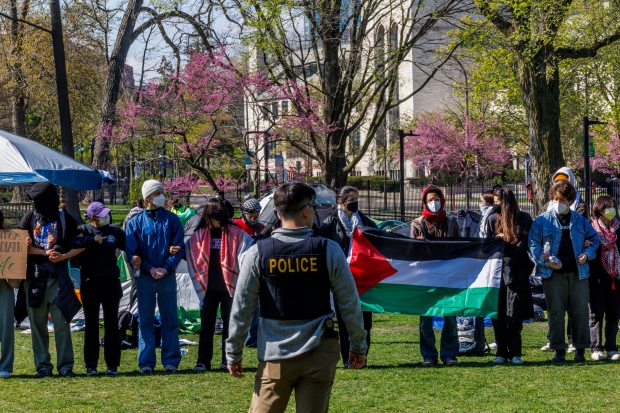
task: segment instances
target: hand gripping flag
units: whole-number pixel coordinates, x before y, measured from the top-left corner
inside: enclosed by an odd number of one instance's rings
[[[368,311],[413,314],[432,316],[465,316],[496,317],[502,268],[503,242],[495,240],[468,239],[417,240],[397,234],[359,226],[353,233],[349,262],[357,286],[363,309]]]

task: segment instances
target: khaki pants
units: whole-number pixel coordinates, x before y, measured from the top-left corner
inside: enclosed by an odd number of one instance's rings
[[[265,362],[259,362],[252,401],[249,413],[280,412],[285,412],[292,391],[295,390],[296,412],[301,413],[328,412],[330,395],[340,354],[338,338],[324,338],[315,350],[290,359]]]

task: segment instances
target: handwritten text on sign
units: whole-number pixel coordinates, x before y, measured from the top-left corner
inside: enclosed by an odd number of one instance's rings
[[[28,232],[24,230],[0,230],[0,278],[9,279],[26,279],[26,270],[28,250],[27,242]]]

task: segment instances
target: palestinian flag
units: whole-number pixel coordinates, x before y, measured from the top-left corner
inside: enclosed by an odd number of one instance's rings
[[[446,239],[434,241],[418,240],[396,234],[359,226],[353,233],[350,255],[350,267],[360,295],[363,309],[368,311],[413,314],[432,316],[496,316],[502,267],[503,243],[495,240],[467,239]]]

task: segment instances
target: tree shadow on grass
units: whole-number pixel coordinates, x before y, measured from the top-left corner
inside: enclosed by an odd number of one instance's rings
[[[402,363],[395,365],[380,365],[370,364],[365,369],[372,370],[397,369],[410,368],[427,370],[438,369],[454,369],[467,368],[490,369],[494,368],[499,369],[513,368],[520,369],[530,366],[543,367],[543,366],[563,368],[574,368],[587,366],[589,368],[593,366],[603,366],[611,363],[591,362],[580,363],[568,360],[564,363],[553,363],[549,360],[529,361],[524,361],[523,365],[514,365],[508,362],[504,364],[500,365],[493,364],[490,359],[486,362],[482,360],[478,361],[468,360],[463,361],[461,357],[458,364],[454,366],[447,366],[440,363],[432,367],[423,366],[421,362],[416,362]]]

